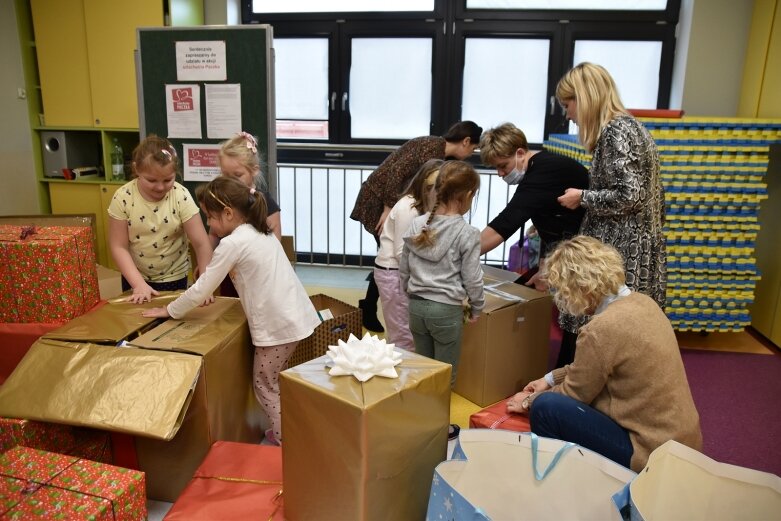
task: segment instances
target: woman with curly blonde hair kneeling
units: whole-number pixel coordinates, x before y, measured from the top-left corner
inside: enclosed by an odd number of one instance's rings
[[[555,303],[561,310],[577,316],[592,315],[590,322],[580,329],[573,363],[557,369],[530,383],[507,402],[507,411],[529,414],[532,431],[538,435],[574,442],[638,472],[645,466],[651,451],[671,439],[701,451],[702,441],[698,414],[691,395],[674,331],[665,314],[651,297],[628,290],[626,285],[623,259],[616,249],[588,236],[578,236],[562,243],[547,257],[542,273],[553,293]]]

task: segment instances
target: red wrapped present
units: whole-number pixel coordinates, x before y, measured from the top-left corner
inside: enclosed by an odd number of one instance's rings
[[[84,313],[99,301],[99,293],[95,254],[91,228],[80,226],[54,226],[26,227],[14,225],[0,225],[0,283],[5,291],[0,293],[0,322],[11,323],[63,323]]]
[[[528,432],[531,430],[528,416],[507,412],[506,407],[506,399],[494,404],[471,415],[469,423],[471,428],[484,428],[509,430],[521,432]]]
[[[128,521],[146,518],[146,499],[143,473],[65,455],[17,446],[0,456],[0,518],[21,519],[47,519]]]
[[[283,520],[282,493],[282,456],[281,447],[221,441],[217,441],[212,446],[190,482],[165,517],[165,521],[211,521],[217,519],[222,521],[256,519]]]
[[[107,463],[112,463],[112,449],[109,433],[93,429],[83,428],[76,428],[66,425],[20,419],[6,418],[0,418],[0,452],[4,452],[18,445],[77,457]]]

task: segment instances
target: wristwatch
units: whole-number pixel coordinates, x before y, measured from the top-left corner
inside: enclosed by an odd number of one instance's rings
[[[584,200],[584,195],[585,197],[586,190],[581,190],[579,207],[580,206],[583,207],[585,207]]]

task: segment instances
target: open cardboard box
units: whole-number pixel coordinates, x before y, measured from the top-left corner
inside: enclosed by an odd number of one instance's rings
[[[454,392],[482,407],[488,406],[521,390],[526,383],[541,377],[546,373],[549,348],[550,326],[552,315],[552,299],[550,295],[512,282],[520,276],[516,273],[488,266],[483,266],[486,303],[478,322],[464,325],[461,353]]]
[[[117,301],[75,319],[37,341],[0,389],[0,415],[95,428],[134,435],[139,468],[147,473],[147,494],[152,499],[174,502],[215,440],[260,442],[262,414],[251,387],[252,351],[245,315],[238,300],[219,298],[212,305],[194,310],[183,320],[154,321],[141,316],[142,308],[165,305],[173,296],[165,296],[143,306]]]

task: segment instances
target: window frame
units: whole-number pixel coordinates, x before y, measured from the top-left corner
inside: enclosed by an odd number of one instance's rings
[[[662,47],[657,108],[669,108],[678,19],[682,0],[669,0],[664,11],[608,11],[466,9],[466,0],[435,0],[434,12],[346,13],[303,13],[258,15],[251,12],[252,0],[242,0],[242,23],[263,23],[273,25],[275,38],[329,37],[329,97],[336,92],[337,115],[329,109],[329,140],[284,139],[280,142],[343,146],[358,145],[398,145],[407,140],[350,138],[350,112],[339,110],[341,95],[349,86],[350,58],[350,39],[354,37],[412,37],[428,35],[433,37],[432,72],[433,76],[430,135],[442,135],[449,125],[461,119],[462,80],[466,37],[507,38],[523,37],[546,38],[550,40],[550,63],[548,75],[548,99],[555,94],[557,80],[572,66],[575,41],[580,39],[661,41]],[[545,136],[555,133],[567,132],[568,126],[562,110],[554,103],[554,115],[547,108],[544,128]],[[535,149],[540,143],[530,143]]]

